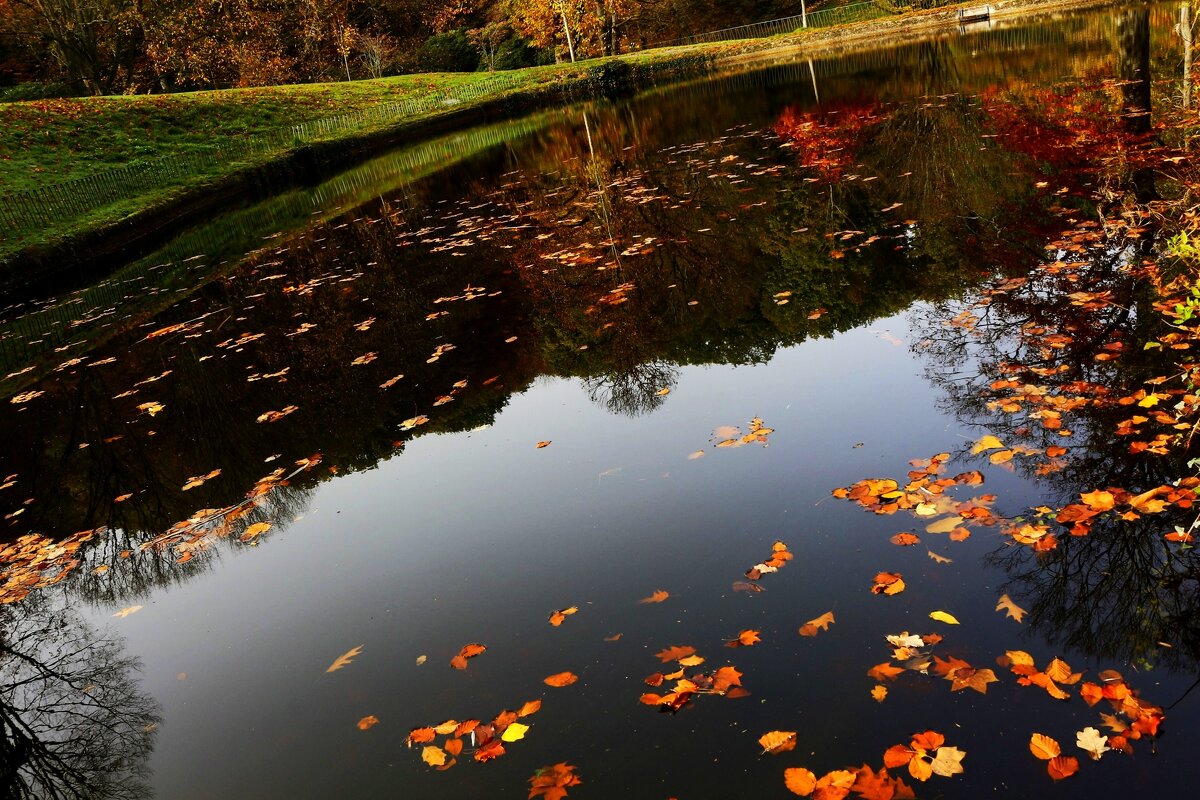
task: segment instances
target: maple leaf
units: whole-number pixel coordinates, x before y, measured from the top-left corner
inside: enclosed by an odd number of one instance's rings
[[[341,669],[350,664],[354,658],[361,654],[364,645],[360,645],[337,657],[326,671],[328,673]]]
[[[1081,493],[1080,497],[1083,503],[1090,509],[1097,512],[1101,512],[1111,510],[1115,504],[1115,496],[1110,492],[1102,490],[1095,490],[1089,493]]]
[[[690,646],[671,646],[663,650],[656,654],[662,663],[666,663],[670,661],[683,659],[696,653],[695,648]]]
[[[1111,750],[1107,745],[1108,740],[1108,736],[1102,736],[1096,728],[1092,727],[1087,727],[1077,733],[1077,739],[1076,743],[1078,747],[1088,753],[1092,760],[1099,760],[1102,754]]]
[[[792,750],[795,746],[797,733],[794,731],[771,731],[759,737],[758,741],[763,749],[763,754],[776,754]]]
[[[559,688],[568,686],[576,682],[579,678],[573,672],[566,671],[546,677],[543,682],[549,686]]]
[[[960,761],[966,756],[964,752],[955,747],[942,746],[938,748],[930,765],[933,773],[945,777],[951,777],[964,771]]]
[[[661,588],[653,592],[650,596],[643,598],[638,601],[639,604],[645,604],[660,603],[664,601],[669,597],[669,593]]]
[[[732,688],[741,686],[740,679],[742,675],[735,667],[729,666],[719,668],[714,674],[712,690],[716,693],[720,694],[724,693],[733,696]]]
[[[872,678],[878,681],[883,681],[892,680],[905,671],[902,668],[896,667],[888,662],[884,662],[873,667],[868,671],[867,675]]]
[[[737,638],[727,641],[725,646],[729,647],[752,646],[760,641],[760,631],[747,629],[740,632]]]
[[[531,788],[528,797],[531,800],[536,797],[541,797],[545,800],[560,800],[567,795],[567,788],[581,784],[581,779],[574,773],[575,767],[563,762],[554,765],[538,769],[530,780]]]
[[[356,724],[359,730],[365,731],[369,729],[379,722],[378,718],[373,715],[369,715],[360,719]]]

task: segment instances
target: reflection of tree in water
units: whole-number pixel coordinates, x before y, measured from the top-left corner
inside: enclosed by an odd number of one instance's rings
[[[1146,68],[1149,28],[1144,10],[1124,13],[1119,23],[1119,76],[1138,82],[1124,85],[1109,128],[1127,135],[1097,138],[1120,149],[1093,153],[1093,162],[1113,165],[1096,176],[1101,207],[1062,215],[1102,221],[1077,226],[1059,241],[1071,265],[1046,263],[1022,281],[1002,282],[952,326],[945,323],[964,307],[947,304],[912,314],[930,380],[944,391],[949,409],[964,421],[1000,438],[1007,446],[1021,445],[1040,451],[1057,444],[1070,450],[1051,470],[1019,459],[1011,463],[1052,491],[1059,505],[1079,501],[1079,492],[1117,487],[1137,494],[1189,475],[1187,453],[1131,453],[1131,437],[1114,435],[1117,425],[1137,412],[1154,413],[1118,401],[1146,387],[1146,381],[1176,372],[1173,354],[1144,347],[1168,330],[1154,306],[1155,294],[1137,267],[1154,258],[1157,231],[1149,224],[1127,235],[1129,226],[1115,223],[1121,212],[1158,197],[1153,171],[1138,165],[1136,150],[1148,127],[1149,73]],[[1097,517],[1087,536],[1059,536],[1057,548],[1044,553],[1010,543],[989,554],[988,561],[1008,573],[1006,589],[1028,608],[1028,622],[1050,642],[1080,650],[1096,658],[1122,660],[1138,666],[1193,670],[1200,664],[1200,555],[1162,539],[1176,525],[1190,527],[1197,509],[1170,507],[1165,512],[1122,519],[1112,514]],[[1047,423],[1041,412],[1055,404],[1029,400],[1031,395],[1065,402],[1061,429]],[[1003,405],[1015,392],[1024,394],[1017,411]]]
[[[625,370],[584,378],[583,385],[590,399],[612,413],[633,417],[652,412],[661,406],[665,400],[660,390],[672,388],[678,380],[679,369],[669,362],[655,360],[636,364]]]
[[[138,660],[124,654],[122,641],[107,632],[97,631],[72,611],[54,605],[39,593],[22,603],[0,607],[0,722],[4,734],[0,744],[0,796],[7,798],[37,798],[41,800],[148,797],[146,761],[153,747],[159,710],[155,702],[139,690],[136,679],[140,666]]]

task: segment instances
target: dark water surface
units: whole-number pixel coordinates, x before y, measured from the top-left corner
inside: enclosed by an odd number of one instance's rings
[[[976,330],[946,324],[986,287],[1053,261],[1074,263],[1082,284],[1136,293],[1119,269],[1160,246],[1151,227],[1074,240],[1061,233],[1171,189],[1168,178],[1135,170],[1113,156],[1146,139],[1158,112],[1186,102],[1175,6],[1070,17],[825,62],[788,62],[656,91],[620,105],[594,104],[495,125],[382,157],[325,184],[231,212],[102,282],[11,305],[0,322],[7,399],[0,413],[0,507],[9,538],[94,531],[72,555],[31,537],[7,549],[6,600],[67,569],[64,579],[1,607],[4,770],[50,797],[49,782],[76,787],[60,796],[195,798],[525,797],[535,769],[565,760],[582,778],[570,798],[785,797],[784,768],[853,769],[929,728],[966,753],[963,774],[915,785],[918,797],[1097,797],[1186,790],[1197,782],[1197,569],[1188,550],[1161,555],[1161,533],[1190,516],[1163,514],[1142,535],[1070,537],[1041,558],[995,526],[976,526],[965,542],[924,531],[932,518],[872,515],[830,492],[868,477],[904,477],[912,460],[949,452],[946,476],[980,469],[986,483],[946,491],[1008,517],[1103,486],[1148,487],[1188,472],[1180,459],[1131,455],[1099,411],[1071,417],[1064,459],[993,464],[970,446],[987,432],[1012,442],[1037,424],[989,409],[978,393],[1021,356],[1009,339],[1028,321],[1076,332],[1091,323],[1061,294],[995,301]],[[1144,700],[1167,708],[1161,736],[1092,763],[1073,743],[1109,706],[1054,700],[994,663],[1008,649],[1064,659],[1087,680],[1116,668]],[[540,697],[527,734],[496,761],[474,762],[470,742],[451,770],[432,770],[405,741],[411,728],[494,716]],[[707,669],[735,665],[749,697],[698,696],[674,715],[637,702],[669,645],[695,646]],[[910,669],[876,703],[867,670],[892,656],[886,634],[937,632],[946,638],[928,651],[996,670],[986,695]],[[1170,362],[1140,348],[1156,327],[1147,304],[1103,323],[1132,356],[1090,379],[1137,384]],[[1027,745],[1036,730],[1082,760],[1079,774],[1055,785]],[[734,588],[779,539],[796,557],[753,592]],[[794,751],[761,758],[757,738],[771,729],[798,732]],[[900,571],[908,588],[894,597],[871,594],[873,576]],[[1004,592],[1030,613],[1020,625],[993,609]],[[714,446],[747,433],[755,417],[774,431],[739,447]],[[488,646],[460,672],[447,663],[468,642]],[[837,621],[813,638],[796,629],[829,610]],[[761,631],[754,647],[724,648],[743,629]],[[565,670],[579,682],[553,689],[542,678]],[[888,542],[902,530],[923,537],[914,548]],[[327,673],[334,658],[360,645],[350,665]],[[547,615],[572,605],[580,610],[552,628]],[[1078,353],[1035,353],[1043,366]],[[929,619],[948,610],[958,627]],[[662,588],[664,603],[638,603]]]

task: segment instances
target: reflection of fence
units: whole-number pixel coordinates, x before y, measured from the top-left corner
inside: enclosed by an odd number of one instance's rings
[[[7,230],[13,235],[82,216],[139,194],[227,171],[229,163],[254,160],[294,145],[329,139],[352,130],[370,130],[409,117],[456,106],[484,95],[498,94],[528,80],[524,77],[502,73],[486,79],[437,93],[430,93],[339,115],[310,121],[256,136],[217,142],[209,149],[189,155],[172,155],[33,189],[0,196],[0,232]]]
[[[805,27],[816,28],[868,20],[890,15],[895,13],[873,2],[861,2],[815,11],[809,13],[703,33],[654,44],[653,47],[662,47],[744,39],[760,38],[794,32]]]

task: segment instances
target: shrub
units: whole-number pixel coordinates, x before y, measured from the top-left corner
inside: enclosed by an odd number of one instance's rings
[[[417,54],[417,62],[420,70],[432,72],[472,72],[477,69],[479,62],[479,55],[464,30],[455,30],[432,36],[422,44]]]

